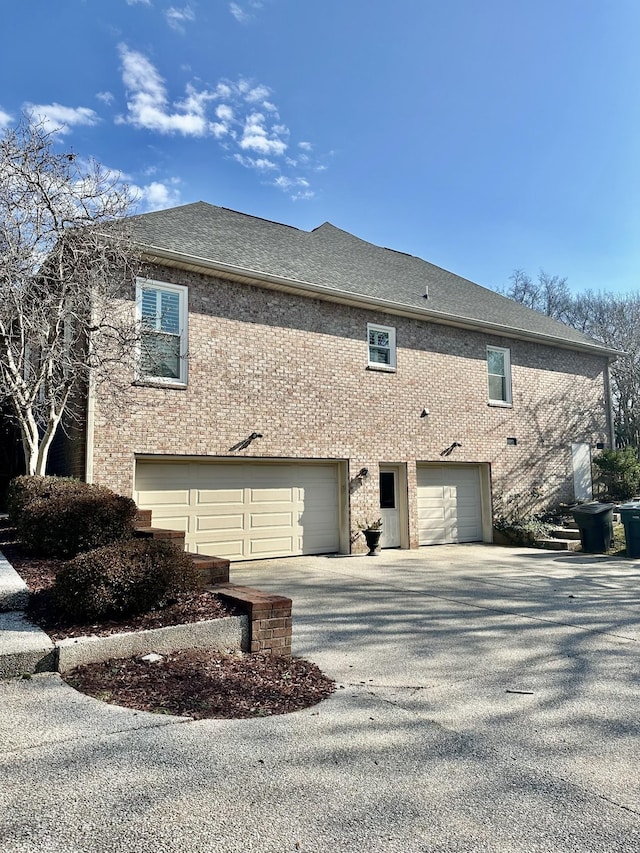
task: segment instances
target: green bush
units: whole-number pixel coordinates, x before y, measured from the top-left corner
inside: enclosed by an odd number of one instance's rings
[[[135,539],[110,545],[76,557],[58,573],[54,588],[54,600],[60,612],[71,619],[80,621],[141,613],[167,605],[182,593],[196,589],[198,585],[197,572],[190,557],[171,542],[146,539]]]
[[[66,478],[31,478],[17,478],[27,482],[16,483],[12,493],[12,509],[19,538],[32,551],[40,555],[67,558],[132,536],[137,510],[135,502],[104,487]]]
[[[506,518],[502,516],[494,518],[494,528],[500,532],[513,546],[532,546],[537,539],[547,538],[553,528],[546,515],[532,515],[526,517],[514,518]]]
[[[593,463],[601,471],[601,477],[606,489],[606,496],[615,501],[624,501],[635,496],[640,488],[640,463],[637,450],[629,446],[618,450],[605,450],[593,459]]]

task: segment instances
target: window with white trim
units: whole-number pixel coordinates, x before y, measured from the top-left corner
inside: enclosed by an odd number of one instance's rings
[[[510,357],[510,350],[506,348],[487,346],[487,355],[489,404],[511,405],[512,399]]]
[[[141,328],[140,339],[139,378],[186,384],[187,368],[187,287],[144,279],[137,279],[137,310]]]
[[[390,327],[373,324],[367,324],[368,348],[368,366],[372,368],[392,370],[396,368],[396,332],[394,327]]]

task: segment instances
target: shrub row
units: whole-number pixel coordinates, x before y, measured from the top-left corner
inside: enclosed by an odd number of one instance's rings
[[[113,544],[78,556],[67,564],[57,575],[54,591],[56,604],[62,613],[72,619],[82,620],[131,615],[166,606],[183,593],[198,588],[197,572],[190,557],[170,542],[161,540],[135,539]]]
[[[70,478],[23,476],[12,481],[9,492],[9,514],[23,544],[37,554],[71,559],[57,575],[54,590],[54,600],[58,610],[73,621],[81,621],[131,615],[166,606],[183,593],[198,588],[198,575],[190,556],[179,549],[171,542],[132,538],[137,510],[135,502],[104,487],[84,483]]]
[[[24,476],[14,479],[10,485],[8,506],[10,517],[17,530],[19,538],[31,551],[44,556],[68,558],[132,536],[137,510],[136,504],[132,499],[119,495],[104,487],[85,483],[71,478]]]

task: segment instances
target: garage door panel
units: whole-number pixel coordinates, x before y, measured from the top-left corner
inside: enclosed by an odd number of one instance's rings
[[[479,467],[474,465],[462,466],[425,466],[418,466],[417,476],[418,494],[418,515],[419,543],[423,545],[478,541],[482,539],[482,526]]]
[[[216,515],[198,515],[195,520],[195,530],[198,532],[205,532],[213,530],[244,530],[244,514],[234,514],[222,515],[218,514]]]
[[[245,559],[243,548],[243,539],[238,539],[234,540],[226,541],[215,540],[211,542],[197,542],[189,551],[206,556],[214,556],[223,557],[232,560],[240,560]]]
[[[294,547],[294,537],[270,537],[262,539],[254,537],[250,541],[250,550],[249,557],[256,557],[263,558],[273,556],[278,556],[284,553],[290,553],[298,549]]]
[[[286,528],[291,529],[294,523],[292,513],[273,513],[266,512],[262,513],[250,513],[250,524],[252,529],[267,528]]]
[[[212,490],[198,489],[196,492],[196,503],[200,506],[223,504],[233,504],[242,505],[244,501],[244,489],[226,489]]]
[[[170,490],[166,491],[155,490],[145,492],[146,503],[149,504],[149,508],[166,506],[189,506],[189,490]]]
[[[164,527],[169,529],[182,531],[186,533],[189,528],[189,516],[185,515],[165,514],[154,509],[153,510],[153,525],[156,527]]]
[[[339,551],[338,466],[333,463],[219,463],[193,462],[188,465],[140,460],[138,464],[136,482],[139,507],[154,509],[154,525],[164,516],[162,526],[186,530],[186,550],[204,554],[223,556],[235,560]]]
[[[260,489],[250,489],[250,499],[251,503],[256,504],[263,503],[267,504],[280,503],[291,503],[296,500],[292,489],[274,488],[264,488]]]

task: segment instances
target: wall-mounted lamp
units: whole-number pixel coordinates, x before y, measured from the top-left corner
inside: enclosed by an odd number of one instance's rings
[[[264,436],[260,433],[256,432],[252,432],[249,436],[230,448],[228,452],[236,452],[234,451],[245,449],[255,440]]]
[[[368,468],[363,467],[358,473],[356,476],[356,479],[362,480],[368,477],[369,476],[369,472]]]
[[[447,448],[440,453],[441,456],[448,456],[457,448],[461,448],[462,444],[456,441]]]

